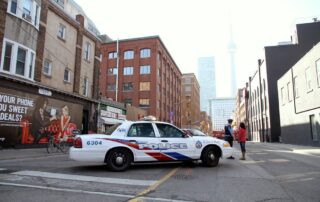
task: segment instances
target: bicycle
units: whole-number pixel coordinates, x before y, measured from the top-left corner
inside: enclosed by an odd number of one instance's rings
[[[50,135],[48,139],[47,148],[47,152],[49,153],[58,152],[59,150],[63,153],[67,153],[69,150],[69,145],[67,141],[62,138],[62,140],[60,140],[54,137],[54,135]]]

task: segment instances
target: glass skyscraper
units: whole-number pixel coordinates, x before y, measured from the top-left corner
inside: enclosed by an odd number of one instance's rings
[[[200,107],[201,111],[206,111],[208,115],[209,113],[209,100],[212,99],[216,98],[216,75],[215,60],[213,56],[211,57],[202,57],[198,59],[198,79],[200,86]]]

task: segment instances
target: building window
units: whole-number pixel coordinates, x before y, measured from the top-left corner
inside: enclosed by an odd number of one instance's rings
[[[27,21],[30,21],[31,20],[31,12],[32,1],[30,0],[24,0],[23,3],[23,17],[24,15],[26,20],[26,18],[30,19],[30,20]]]
[[[91,44],[88,42],[86,42],[85,47],[84,54],[84,58],[86,61],[90,61],[91,48]]]
[[[125,106],[132,105],[132,99],[128,98],[125,98],[124,100]]]
[[[58,33],[57,34],[58,38],[63,39],[65,39],[65,33],[66,27],[64,25],[60,24],[58,29]]]
[[[27,52],[25,49],[19,48],[18,49],[17,59],[16,66],[16,74],[23,76],[25,75],[26,60],[26,56]]]
[[[117,52],[109,52],[108,55],[108,59],[113,59],[117,58]]]
[[[108,68],[108,75],[117,75],[118,71],[119,70],[115,67],[111,68]]]
[[[191,92],[191,86],[185,86],[185,92]]]
[[[157,59],[160,65],[161,59],[161,53],[158,52],[157,57]]]
[[[311,133],[311,137],[313,141],[318,141],[318,138],[320,131],[319,125],[320,123],[316,120],[315,115],[310,115],[310,119]]]
[[[88,96],[88,92],[89,82],[87,77],[84,78],[83,87],[83,94],[84,96]]]
[[[281,102],[283,106],[285,104],[284,97],[284,87],[282,87],[281,90]]]
[[[52,70],[52,62],[46,59],[44,60],[43,73],[46,75],[51,76]]]
[[[126,60],[135,58],[134,57],[134,51],[132,50],[128,50],[130,51],[125,51],[124,54],[124,59]]]
[[[40,7],[35,0],[9,0],[8,3],[7,12],[12,14],[19,18],[20,18],[35,26],[37,29],[39,25],[40,11]]]
[[[308,92],[312,90],[311,74],[311,68],[309,67],[308,66],[305,70],[305,75],[306,79],[307,89]]]
[[[126,75],[133,75],[133,67],[124,67],[123,74]]]
[[[139,107],[149,107],[150,106],[149,101],[149,99],[139,99]]]
[[[56,2],[60,7],[64,8],[64,0],[54,0],[54,2]]]
[[[140,91],[149,91],[150,89],[150,82],[140,82]]]
[[[140,74],[150,74],[150,65],[143,65],[145,66],[140,66]]]
[[[0,71],[3,72],[14,75],[26,78],[32,80],[33,78],[34,73],[35,53],[30,49],[24,46],[12,41],[8,40],[4,38],[4,44],[2,52],[1,61],[1,66]]]
[[[132,91],[133,89],[133,83],[131,82],[127,82],[129,83],[123,83],[123,91]]]
[[[107,86],[107,90],[110,91],[115,91],[116,89],[116,84],[108,84]]]
[[[320,87],[320,60],[319,58],[316,62],[316,67],[317,77],[318,83],[318,87]]]
[[[67,67],[64,71],[64,81],[66,82],[70,82],[70,71]]]
[[[10,12],[14,14],[18,13],[17,12],[17,0],[12,0],[10,6]]]
[[[6,71],[10,71],[11,61],[13,45],[14,44],[6,43],[5,50],[4,62],[3,66],[3,70]]]
[[[287,85],[287,90],[288,98],[288,102],[291,102],[292,100],[292,95],[291,91],[292,87],[291,82],[288,82]]]
[[[297,98],[299,97],[299,93],[298,82],[298,77],[294,77],[293,81],[294,89],[294,97]]]
[[[147,58],[151,56],[151,50],[149,49],[141,49],[140,52],[140,58]]]

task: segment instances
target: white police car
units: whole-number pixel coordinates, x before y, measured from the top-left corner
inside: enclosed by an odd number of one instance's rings
[[[145,162],[185,161],[202,160],[203,165],[211,167],[217,166],[220,158],[222,157],[226,158],[232,155],[232,149],[228,142],[209,136],[190,136],[173,125],[168,123],[156,121],[147,121],[126,121],[121,124],[115,125],[111,128],[110,135],[102,134],[79,135],[75,137],[74,145],[70,150],[69,157],[74,160],[80,161],[97,162],[106,163],[111,170],[116,171],[122,171],[127,169],[132,163]]]

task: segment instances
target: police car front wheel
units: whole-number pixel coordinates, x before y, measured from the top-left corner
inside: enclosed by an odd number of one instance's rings
[[[206,148],[204,152],[203,151],[201,159],[204,166],[210,167],[214,167],[218,165],[219,161],[219,153],[217,149],[213,147],[210,147]]]
[[[107,162],[106,162],[110,170],[115,171],[123,171],[127,169],[130,165],[132,161],[132,156],[130,152],[126,149],[122,148],[116,148],[118,149],[114,149],[107,154]]]

